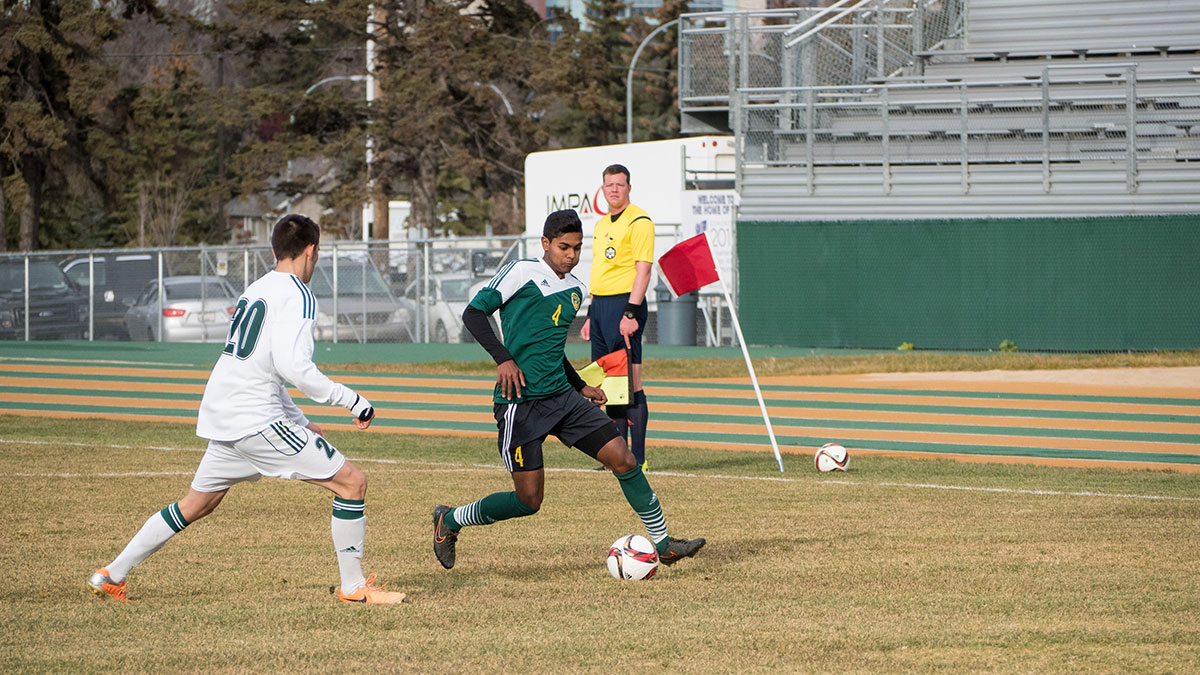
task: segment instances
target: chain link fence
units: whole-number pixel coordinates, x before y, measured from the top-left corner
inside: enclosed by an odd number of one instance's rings
[[[888,77],[917,77],[923,73],[926,53],[963,33],[963,0],[840,0],[811,3],[811,7],[776,10],[685,14],[680,18],[679,104],[685,119],[723,111],[732,116],[731,126],[736,126],[735,92],[744,89],[862,84]]]
[[[923,75],[926,52],[963,33],[963,0],[861,0],[855,3],[835,3],[819,15],[792,27],[784,33],[781,86],[855,85],[890,77],[918,77]]]
[[[682,105],[706,103],[728,105],[731,92],[746,86],[768,87],[781,85],[781,49],[785,33],[793,27],[825,11],[818,7],[775,10],[683,14],[680,19],[680,99]]]
[[[782,87],[782,48],[787,31],[821,14],[824,10],[813,0],[812,7],[736,12],[718,12],[685,14],[680,17],[679,38],[679,103],[685,130],[692,130],[689,121],[709,116],[714,128],[724,126],[723,118],[731,113],[731,101],[738,89],[744,87]]]
[[[68,339],[215,342],[225,341],[236,299],[248,285],[275,267],[273,254],[267,245],[88,250],[0,254],[0,340]],[[517,236],[406,241],[324,242],[310,286],[319,301],[314,335],[318,341],[366,343],[391,342],[459,342],[469,339],[460,317],[468,302],[505,262],[525,256],[526,242]]]

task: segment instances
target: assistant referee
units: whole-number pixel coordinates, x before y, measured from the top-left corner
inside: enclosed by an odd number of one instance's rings
[[[645,298],[650,279],[654,253],[655,225],[644,210],[629,202],[631,186],[629,170],[624,165],[614,164],[604,168],[602,190],[609,207],[609,214],[596,223],[593,239],[590,291],[592,296],[588,321],[583,323],[581,338],[590,341],[593,361],[629,345],[630,373],[633,392],[632,403],[627,406],[608,405],[606,410],[623,435],[630,437],[630,448],[638,464],[646,469],[645,444],[648,409],[641,378],[642,348],[641,339],[648,315]]]

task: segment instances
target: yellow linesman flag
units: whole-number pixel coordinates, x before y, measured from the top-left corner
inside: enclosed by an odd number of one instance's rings
[[[608,405],[628,405],[631,399],[627,349],[622,349],[602,357],[577,372],[581,378],[590,386],[598,387],[605,392]]]

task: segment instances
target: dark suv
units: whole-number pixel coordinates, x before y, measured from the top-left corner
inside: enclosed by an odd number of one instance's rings
[[[28,322],[30,339],[81,339],[86,336],[87,326],[88,299],[74,283],[70,281],[55,263],[47,260],[29,260],[29,315],[26,316],[25,281],[25,266],[22,260],[0,260],[0,339],[24,339],[26,322]]]
[[[95,315],[95,331],[97,339],[110,339],[129,340],[129,335],[124,324],[125,314],[148,281],[158,278],[157,260],[148,253],[136,253],[122,254],[108,253],[94,256],[92,269],[89,274],[89,260],[87,256],[76,257],[60,262],[61,267],[69,279],[82,289],[88,289],[90,277],[94,277],[93,299]]]

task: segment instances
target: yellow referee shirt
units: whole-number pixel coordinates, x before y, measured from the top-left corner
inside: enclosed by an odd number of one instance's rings
[[[612,216],[605,216],[595,225],[590,290],[593,295],[606,296],[630,293],[636,272],[635,262],[653,262],[655,226],[645,211],[630,203],[613,221]]]

